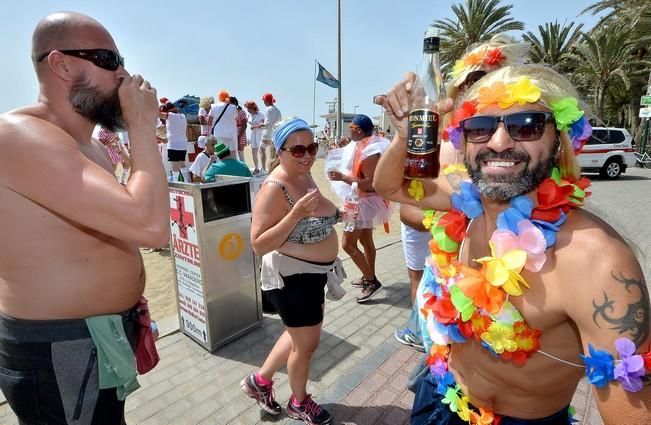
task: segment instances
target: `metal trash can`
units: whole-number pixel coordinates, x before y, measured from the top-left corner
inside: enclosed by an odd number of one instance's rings
[[[215,183],[193,183],[169,182],[171,241],[171,251],[174,264],[178,311],[181,331],[211,352],[262,324],[262,311],[256,259],[250,243],[252,188],[250,178],[220,176]]]

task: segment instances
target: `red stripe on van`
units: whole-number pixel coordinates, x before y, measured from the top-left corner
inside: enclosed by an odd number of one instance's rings
[[[579,153],[583,154],[604,153],[610,152],[613,151],[634,152],[634,148],[612,148],[610,149],[589,149],[591,150],[582,149]]]

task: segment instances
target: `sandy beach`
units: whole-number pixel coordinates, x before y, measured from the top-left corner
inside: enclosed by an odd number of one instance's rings
[[[176,296],[172,260],[169,249],[154,251],[143,249],[142,253],[147,277],[145,295],[148,299],[152,316],[155,319],[169,318],[177,315]],[[313,177],[323,195],[337,204],[341,203],[332,191],[324,172],[324,159],[317,159],[312,169]],[[394,210],[390,224],[390,233],[386,234],[381,227],[375,229],[375,239],[376,245],[380,245],[385,238],[400,236],[400,224],[396,204]],[[247,146],[245,153],[247,164],[252,167],[251,149]],[[348,257],[340,248],[340,257]],[[353,271],[357,275],[357,270],[349,270],[349,276]],[[337,226],[337,231],[341,236],[341,229]]]

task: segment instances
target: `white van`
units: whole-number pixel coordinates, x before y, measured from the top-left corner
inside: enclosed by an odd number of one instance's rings
[[[634,166],[636,161],[632,144],[632,137],[628,130],[621,128],[614,128],[594,127],[592,135],[576,157],[583,172],[598,172],[603,178],[612,179],[618,178],[629,167]]]

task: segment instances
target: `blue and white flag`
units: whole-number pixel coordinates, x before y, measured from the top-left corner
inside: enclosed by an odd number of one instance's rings
[[[328,71],[317,61],[319,68],[318,74],[316,80],[324,84],[333,88],[340,88],[340,83],[338,79],[337,79]]]

